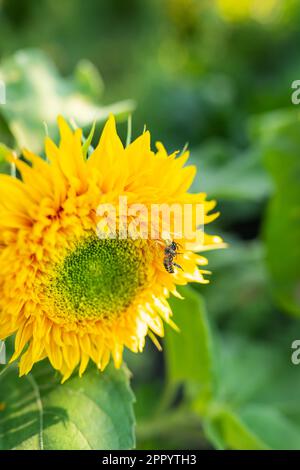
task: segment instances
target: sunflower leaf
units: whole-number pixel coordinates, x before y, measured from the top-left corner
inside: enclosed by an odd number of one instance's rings
[[[59,382],[59,377],[54,377],[53,370],[44,362],[35,367],[34,372],[22,378],[18,378],[16,367],[10,367],[0,378],[0,449],[47,449],[51,450],[90,449],[129,449],[135,446],[134,434],[133,395],[129,386],[128,370],[124,367],[119,371],[110,366],[104,373],[98,373],[93,366],[86,373],[83,378],[74,377],[61,386]]]
[[[202,416],[204,429],[208,439],[219,449],[255,450],[266,449],[300,449],[299,387],[300,383],[300,377],[298,369],[291,363],[286,353],[290,348],[293,332],[287,333],[282,332],[284,337],[275,343],[251,342],[239,336],[223,336],[222,340],[218,346],[218,353],[216,359],[216,373],[218,384],[214,396],[203,415],[201,404],[198,410],[198,402],[194,401],[194,409]]]
[[[267,250],[267,260],[274,290],[274,295],[282,308],[291,313],[300,316],[300,246],[299,242],[300,236],[300,162],[299,158],[300,136],[299,130],[300,124],[298,114],[293,112],[277,112],[264,116],[257,125],[259,129],[263,156],[268,170],[273,178],[275,189],[273,197],[269,205],[268,211],[264,226]]]

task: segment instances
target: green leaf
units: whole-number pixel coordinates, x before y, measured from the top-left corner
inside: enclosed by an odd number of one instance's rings
[[[204,422],[204,427],[207,437],[215,444],[217,449],[253,450],[258,450],[267,449],[266,445],[245,425],[242,420],[229,409],[220,409],[216,416]]]
[[[45,135],[43,121],[47,124],[51,136],[56,136],[57,132],[56,125],[56,119],[59,114],[63,115],[66,119],[73,119],[81,126],[87,126],[96,121],[104,121],[110,113],[121,116],[125,116],[134,109],[134,103],[130,100],[117,103],[110,106],[102,106],[94,103],[95,98],[101,95],[101,79],[92,65],[85,61],[76,69],[75,78],[62,78],[53,63],[41,50],[23,50],[16,53],[11,57],[2,62],[0,69],[0,79],[5,82],[7,93],[7,103],[1,107],[1,112],[19,148],[27,147],[36,152],[40,152],[43,147],[43,141]]]
[[[256,333],[264,330],[274,313],[270,291],[268,273],[265,260],[266,256],[263,244],[258,241],[245,242],[234,238],[227,233],[223,236],[229,247],[221,253],[216,251],[207,253],[210,268],[212,272],[211,283],[205,286],[197,285],[197,290],[204,293],[208,311],[210,316],[219,321],[226,319],[227,330],[249,333]],[[226,302],[223,301],[226,296]]]
[[[299,115],[294,113],[273,113],[261,119],[260,126],[262,151],[267,168],[272,176],[275,187],[275,192],[269,206],[264,226],[264,230],[267,248],[267,257],[269,269],[272,277],[274,295],[278,300],[279,304],[287,311],[296,315],[300,315],[300,192],[300,161],[299,157],[300,141],[300,124]]]
[[[212,394],[214,382],[212,345],[209,326],[207,320],[205,306],[201,296],[190,288],[186,287],[180,289],[180,293],[184,296],[184,300],[171,299],[170,303],[174,314],[174,320],[181,332],[172,331],[170,328],[166,330],[165,349],[167,372],[169,383],[176,384],[186,382],[192,386],[200,397],[204,405]]]
[[[242,411],[241,418],[245,424],[252,429],[255,434],[260,436],[265,442],[268,448],[278,450],[295,450],[300,448],[300,440],[299,436],[300,428],[299,423],[296,423],[289,419],[281,412],[275,408],[264,404],[264,405],[250,406]]]
[[[5,144],[1,143],[0,144],[0,172],[3,173],[9,173],[10,169],[10,165],[7,159],[7,157],[13,153],[13,150],[6,146]]]
[[[12,365],[5,373],[0,376],[0,403],[2,404],[0,414],[0,449],[52,449],[65,450],[74,449],[78,450],[85,449],[129,449],[134,447],[135,443],[134,434],[133,395],[129,386],[129,376],[128,371],[125,367],[117,371],[113,366],[109,366],[105,372],[99,373],[95,368],[91,367],[82,378],[76,377],[70,379],[62,386],[50,366],[44,362],[35,367],[34,372],[22,378],[18,378],[16,368]]]
[[[10,152],[7,146],[1,143],[0,144],[0,163],[3,163]]]
[[[101,98],[104,90],[104,84],[102,78],[97,69],[90,61],[86,60],[81,60],[77,65],[75,70],[75,74],[76,82],[78,86],[82,93],[93,98],[97,100]]]
[[[299,397],[300,381],[299,369],[292,365],[286,351],[290,349],[290,338],[286,338],[283,349],[280,343],[253,343],[237,337],[227,337],[225,341],[220,344],[217,365],[218,388],[214,397],[209,404],[204,419],[204,428],[207,436],[217,448],[228,449],[300,449],[300,401]],[[197,411],[197,401],[194,407]]]
[[[196,191],[200,186],[204,192],[219,200],[228,201],[249,202],[261,202],[270,192],[271,188],[270,179],[262,164],[259,153],[253,150],[241,153],[237,153],[236,149],[230,148],[227,144],[217,141],[212,140],[198,150],[192,152],[191,159],[197,165],[199,170],[193,186]]]

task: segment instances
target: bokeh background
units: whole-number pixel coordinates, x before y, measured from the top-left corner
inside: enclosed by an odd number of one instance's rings
[[[0,106],[0,142],[19,150],[24,145],[41,152],[45,120],[49,132],[55,132],[55,118],[58,113],[67,114],[88,130],[95,118],[99,132],[106,115],[112,110],[119,118],[119,133],[126,139],[128,113],[132,113],[133,137],[141,133],[145,123],[151,132],[153,142],[162,140],[170,152],[189,144],[191,160],[199,169],[193,189],[207,192],[210,198],[216,198],[221,215],[207,230],[222,235],[230,247],[207,254],[212,272],[211,283],[185,292],[186,300],[173,302],[175,318],[181,329],[181,335],[168,331],[163,353],[149,343],[144,354],[126,356],[136,397],[137,449],[264,448],[300,448],[300,366],[291,363],[292,342],[300,337],[300,133],[299,110],[291,101],[292,82],[300,78],[300,3],[296,0],[84,0],[39,0],[0,0],[0,77],[7,85],[7,104]],[[10,171],[3,161],[0,170]]]

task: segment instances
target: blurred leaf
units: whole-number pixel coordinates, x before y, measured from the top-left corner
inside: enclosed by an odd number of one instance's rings
[[[3,173],[8,173],[10,170],[10,165],[8,161],[7,162],[7,157],[13,153],[13,150],[7,147],[5,144],[1,143],[0,144],[0,172]]]
[[[192,160],[198,167],[198,173],[193,186],[195,191],[200,188],[210,196],[222,200],[259,202],[268,196],[270,189],[270,180],[263,166],[258,152],[253,150],[241,153],[237,153],[236,149],[230,147],[222,141],[214,141],[212,140],[198,150],[193,151],[191,155]]]
[[[199,397],[203,408],[212,395],[214,384],[214,377],[211,338],[203,300],[199,294],[187,287],[180,287],[179,291],[185,300],[170,299],[176,325],[180,328],[180,333],[166,327],[164,343],[164,352],[167,380],[164,390],[160,380],[150,378],[148,373],[144,385],[138,384],[136,388],[137,398],[137,412],[138,422],[137,431],[138,447],[143,449],[152,448],[162,449],[167,448],[183,449],[188,447],[199,448],[207,443],[203,439],[200,417],[193,413],[188,404],[192,397]],[[182,406],[172,407],[174,398],[179,398],[180,385],[184,386],[184,400],[179,400]],[[177,435],[180,427],[181,435]]]
[[[205,306],[201,296],[188,287],[184,287],[179,290],[185,300],[171,299],[170,303],[174,314],[174,320],[181,332],[172,331],[170,328],[166,329],[165,350],[167,373],[168,380],[172,384],[177,384],[185,382],[195,387],[204,404],[212,394],[214,378],[213,373],[213,369],[212,346],[208,322],[206,316]]]
[[[257,124],[257,129],[260,134],[262,152],[268,169],[274,180],[275,192],[269,206],[264,226],[267,249],[267,259],[273,283],[274,293],[280,304],[284,309],[296,315],[300,315],[300,192],[300,161],[299,157],[300,141],[300,124],[299,113],[277,112],[263,117]]]
[[[153,379],[151,383],[147,383],[139,385],[135,387],[135,394],[136,400],[135,411],[137,422],[145,421],[152,418],[156,411],[158,400],[158,396],[162,396],[162,386],[161,381]]]
[[[155,413],[151,420],[145,421],[139,421],[137,425],[137,437],[138,449],[154,449],[158,450],[173,449],[199,449],[203,443],[203,435],[200,418],[190,411],[177,408],[166,414],[160,415]]]
[[[231,410],[221,409],[214,418],[204,424],[204,428],[207,434],[207,436],[216,447],[216,448],[221,450],[225,449],[248,450],[259,450],[266,449],[266,447],[247,427]]]
[[[121,102],[108,106],[101,106],[94,103],[95,96],[101,96],[101,77],[97,77],[95,68],[86,62],[80,65],[76,72],[75,78],[62,78],[52,62],[41,50],[23,50],[2,62],[0,69],[0,79],[5,82],[7,91],[7,103],[1,107],[1,111],[19,148],[27,147],[36,152],[41,152],[45,133],[43,123],[46,122],[50,134],[55,136],[57,132],[56,125],[56,117],[61,114],[67,119],[73,119],[81,126],[86,126],[95,121],[104,121],[111,112],[117,115],[127,115],[134,108],[134,103],[130,100]]]
[[[268,322],[273,314],[268,275],[265,263],[265,251],[261,242],[257,241],[245,242],[231,237],[227,232],[224,237],[229,247],[221,253],[215,252],[207,252],[209,266],[212,272],[210,284],[206,286],[196,285],[197,290],[204,294],[209,314],[219,321],[226,319],[226,324],[229,331],[234,330],[248,334],[256,333],[266,327]]]
[[[299,397],[300,383],[300,377],[299,370],[291,364],[290,358],[286,351],[290,353],[290,344],[288,339],[285,349],[280,348],[280,344],[256,343],[251,343],[240,338],[230,337],[221,343],[218,358],[218,390],[214,399],[210,404],[204,417],[204,427],[208,438],[214,443],[217,448],[242,449],[300,449],[300,426],[299,411],[300,401]],[[290,386],[294,388],[294,397],[292,403]]]
[[[11,366],[0,378],[1,385],[0,390],[0,449],[7,449],[55,449],[59,450],[106,449],[129,449],[134,447],[134,436],[133,395],[129,387],[128,372],[125,368],[118,370],[111,366],[104,372],[100,373],[91,367],[85,374],[83,378],[73,377],[61,386],[52,369],[44,362],[35,366],[35,372],[19,379],[15,366]]]
[[[0,164],[4,163],[9,154],[12,152],[7,146],[1,143],[0,144]]]
[[[77,65],[75,71],[75,77],[77,86],[80,91],[85,95],[96,100],[100,99],[103,93],[104,89],[104,84],[102,78],[97,69],[90,61],[86,60],[81,60]]]

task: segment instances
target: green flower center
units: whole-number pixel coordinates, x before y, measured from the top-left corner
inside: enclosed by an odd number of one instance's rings
[[[117,239],[99,239],[94,235],[77,244],[75,249],[66,256],[63,263],[57,270],[56,274],[49,287],[49,293],[54,303],[54,310],[59,317],[80,319],[94,319],[106,317],[126,310],[146,283],[149,263],[149,255],[145,241],[134,241],[130,239],[123,240]]]

